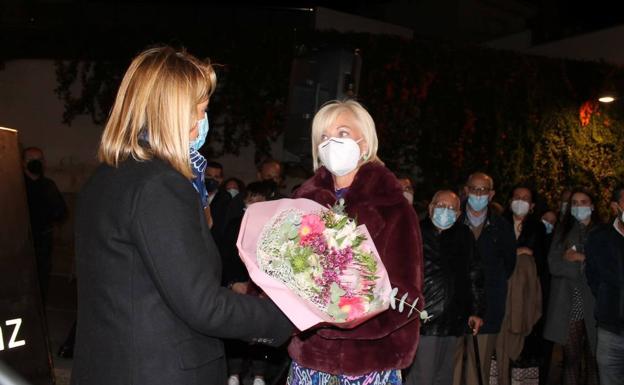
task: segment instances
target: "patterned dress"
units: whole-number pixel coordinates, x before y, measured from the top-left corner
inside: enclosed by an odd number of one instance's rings
[[[287,381],[287,385],[402,385],[401,371],[397,369],[382,371],[377,371],[362,375],[351,376],[347,375],[336,375],[315,370],[303,367],[294,361],[292,361]]]

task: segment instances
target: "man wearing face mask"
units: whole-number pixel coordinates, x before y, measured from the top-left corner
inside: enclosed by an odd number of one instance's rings
[[[598,328],[597,335],[597,352],[596,356],[601,384],[606,385],[621,384],[624,373],[624,185],[620,185],[613,192],[611,200],[611,209],[616,215],[614,221],[589,234],[586,246],[586,260],[585,273],[589,285],[596,300],[596,305],[594,313]]]
[[[485,173],[478,172],[470,175],[464,188],[467,199],[464,212],[459,220],[470,228],[477,243],[477,247],[483,267],[486,309],[484,319],[484,324],[477,338],[478,342],[481,377],[489,375],[491,363],[490,357],[495,349],[495,344],[505,312],[507,292],[507,281],[513,272],[516,261],[516,238],[512,226],[504,219],[487,207],[495,194],[493,179]],[[461,352],[465,349],[468,361],[465,373],[465,383],[469,385],[478,384],[478,373],[475,369],[476,363],[472,338],[465,338],[462,344],[460,339],[456,358],[454,384],[460,384],[462,380],[462,367]]]
[[[279,199],[287,197],[280,192],[284,187],[284,183],[283,168],[282,163],[275,159],[267,158],[260,163],[258,167],[257,177],[259,181],[270,181],[274,182],[277,188],[277,194],[274,198],[273,196],[272,199]]]
[[[49,278],[52,267],[53,228],[55,223],[59,223],[66,218],[67,212],[66,206],[62,196],[55,183],[44,175],[44,155],[41,149],[34,147],[30,147],[23,150],[23,167],[32,232],[42,299],[45,303]]]
[[[482,267],[479,262],[474,239],[469,229],[465,224],[456,221],[461,212],[459,197],[450,190],[442,190],[435,194],[428,208],[429,216],[420,222],[423,242],[424,272],[424,280],[423,291],[425,299],[425,309],[432,318],[421,326],[419,347],[405,384],[426,384],[449,385],[453,383],[453,362],[458,338],[462,338],[468,327],[474,335],[478,334],[483,322],[482,318],[484,310]]]

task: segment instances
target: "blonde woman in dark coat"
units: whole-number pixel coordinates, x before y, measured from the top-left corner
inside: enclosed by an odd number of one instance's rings
[[[221,286],[221,261],[203,212],[201,196],[195,188],[195,165],[191,166],[190,154],[207,133],[206,107],[216,81],[212,68],[183,51],[163,47],[146,50],[133,60],[123,79],[100,144],[99,157],[101,163],[82,190],[76,210],[76,250],[78,285],[78,310],[77,335],[71,383],[75,385],[147,384],[154,385],[201,385],[226,383],[222,337],[279,345],[288,339],[293,326],[270,300],[237,294]]]

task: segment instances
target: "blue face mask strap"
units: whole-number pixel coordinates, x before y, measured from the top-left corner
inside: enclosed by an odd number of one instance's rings
[[[209,123],[207,115],[207,112],[204,113],[204,118],[197,122],[198,128],[198,135],[195,140],[191,141],[190,147],[196,150],[198,150],[204,145],[207,135],[209,131]]]

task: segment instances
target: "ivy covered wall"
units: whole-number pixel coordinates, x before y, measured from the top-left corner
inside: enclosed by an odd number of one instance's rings
[[[283,133],[291,59],[300,52],[329,45],[361,49],[363,60],[359,99],[368,108],[376,122],[380,139],[380,155],[391,169],[418,178],[417,194],[424,199],[441,187],[457,188],[470,172],[482,169],[495,178],[498,200],[503,203],[514,183],[532,182],[552,207],[563,187],[584,184],[606,199],[610,190],[624,175],[624,160],[621,149],[624,137],[623,106],[617,102],[607,106],[594,102],[601,89],[607,85],[617,88],[624,85],[624,70],[602,63],[579,62],[527,56],[479,47],[423,40],[406,41],[396,37],[312,32],[295,34],[276,30],[236,36],[216,37],[208,43],[189,40],[185,44],[191,52],[200,56],[209,54],[213,61],[219,63],[220,87],[210,107],[211,122],[224,125],[223,135],[213,139],[218,145],[206,150],[210,156],[237,152],[240,147],[252,143],[256,145],[257,159],[270,154],[269,140]],[[117,85],[130,59],[87,61],[78,58],[57,62],[58,94],[66,103],[65,119],[69,123],[77,114],[90,113],[94,120],[104,121]],[[74,89],[79,78],[84,85],[81,90]]]

